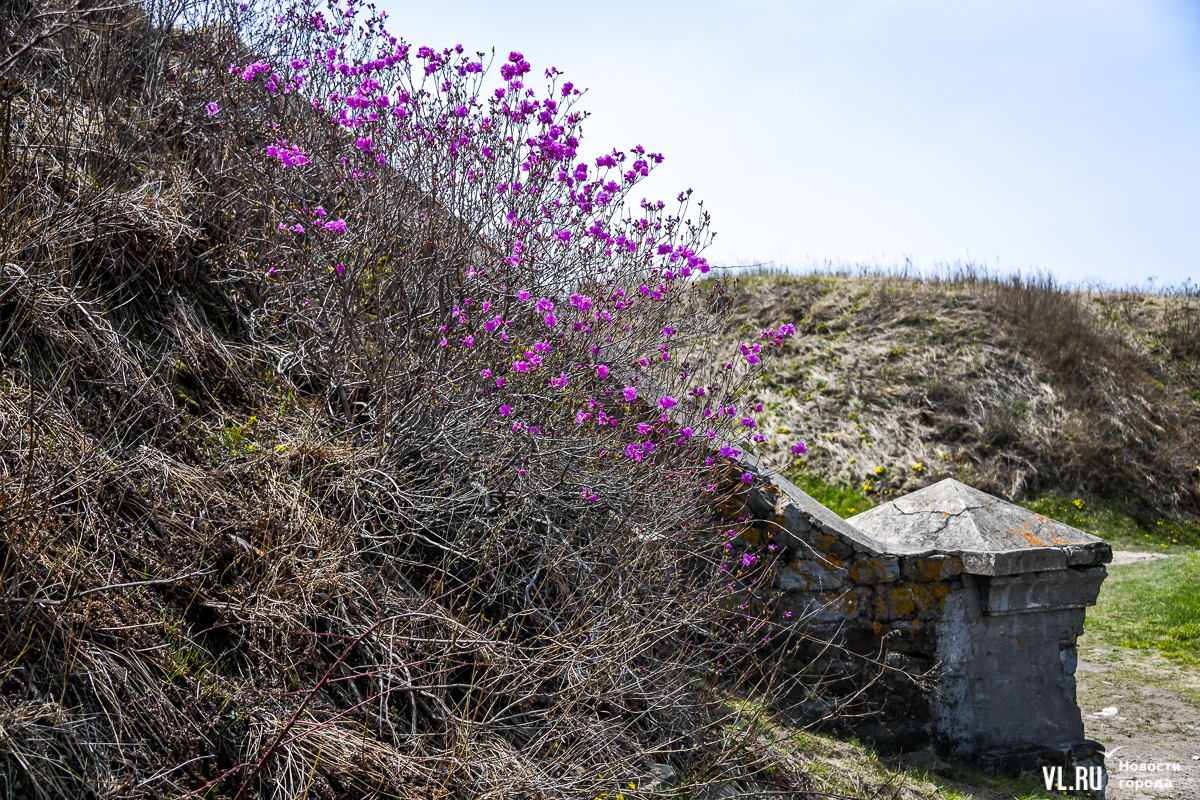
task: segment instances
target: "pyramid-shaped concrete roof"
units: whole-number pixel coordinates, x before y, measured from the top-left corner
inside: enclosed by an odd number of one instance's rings
[[[868,536],[903,550],[922,549],[961,553],[968,571],[990,575],[1009,574],[1108,562],[1112,551],[1097,537],[950,479],[945,480],[864,512],[846,521]]]

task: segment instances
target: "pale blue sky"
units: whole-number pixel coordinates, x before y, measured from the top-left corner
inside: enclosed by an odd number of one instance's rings
[[[801,265],[815,260],[890,265],[910,256],[920,268],[967,258],[1003,270],[1043,269],[1066,281],[1102,280],[1111,284],[1200,281],[1200,0],[826,0],[822,2],[613,2],[594,4],[461,0],[452,4],[379,0],[393,31],[413,44],[521,51],[539,73],[552,64],[589,91],[581,106],[594,114],[585,127],[584,150],[589,153],[640,143],[667,156],[644,193],[666,199],[691,186],[712,212],[718,236],[707,256],[717,264],[756,260]]]

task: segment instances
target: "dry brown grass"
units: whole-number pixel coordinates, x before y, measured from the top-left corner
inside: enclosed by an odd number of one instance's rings
[[[1073,291],[1045,279],[995,279],[966,268],[933,281],[885,275],[754,276],[744,280],[735,307],[739,324],[754,326],[759,320],[790,312],[804,334],[787,355],[770,364],[758,393],[770,410],[768,453],[783,464],[785,442],[807,435],[814,450],[800,464],[826,481],[847,483],[877,497],[906,491],[951,475],[994,493],[1019,500],[1048,491],[1070,496],[1121,500],[1144,514],[1176,513],[1194,517],[1200,506],[1200,368],[1194,353],[1200,303],[1190,287],[1164,296],[1127,291]]]
[[[420,369],[398,366],[411,340],[437,355],[436,339],[404,328],[390,341],[373,297],[358,318],[339,318],[334,302],[305,318],[263,308],[261,271],[247,266],[264,248],[264,200],[282,191],[254,161],[262,143],[204,116],[222,60],[245,53],[219,26],[169,31],[132,6],[107,8],[76,25],[50,29],[3,75],[0,211],[0,792],[32,797],[278,797],[517,798],[614,796],[655,762],[671,762],[688,789],[770,775],[773,785],[801,791],[809,781],[772,748],[750,747],[756,728],[731,733],[739,713],[717,702],[716,659],[731,679],[749,662],[757,644],[734,634],[704,531],[706,507],[666,463],[657,473],[605,467],[612,503],[585,505],[563,459],[528,491],[514,473],[520,455],[501,448],[467,407],[444,411]],[[429,248],[413,248],[420,260],[402,266],[446,293],[461,270]],[[364,355],[330,351],[342,324],[356,327]]]

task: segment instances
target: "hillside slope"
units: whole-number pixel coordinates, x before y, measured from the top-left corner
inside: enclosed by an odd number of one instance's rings
[[[997,281],[966,270],[942,280],[922,281],[890,276],[756,275],[742,278],[734,303],[734,336],[778,318],[796,323],[799,334],[782,354],[769,361],[756,393],[764,404],[762,453],[767,460],[810,481],[840,487],[860,504],[870,504],[950,476],[994,494],[1032,504],[1045,497],[1074,500],[1074,515],[1084,507],[1120,507],[1133,518],[1192,531],[1200,503],[1200,299],[1194,291],[1159,296],[1134,292],[1072,292],[1041,279]],[[810,453],[795,460],[785,448],[797,435],[808,438]]]

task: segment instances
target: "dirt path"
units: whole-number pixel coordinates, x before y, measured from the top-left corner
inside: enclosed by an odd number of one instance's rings
[[[1088,737],[1103,743],[1108,751],[1107,764],[1110,776],[1107,797],[1113,800],[1136,800],[1140,798],[1172,798],[1176,800],[1200,800],[1200,670],[1168,660],[1154,651],[1105,646],[1087,641],[1086,635],[1079,641],[1079,661],[1077,673],[1077,695]],[[1167,771],[1120,770],[1121,764],[1167,765]],[[1140,787],[1124,781],[1171,780],[1171,788]],[[1142,559],[1115,554],[1113,569]]]

